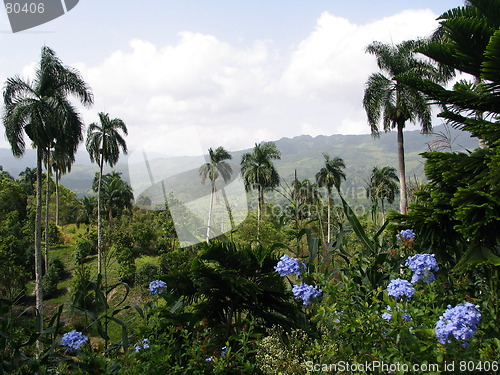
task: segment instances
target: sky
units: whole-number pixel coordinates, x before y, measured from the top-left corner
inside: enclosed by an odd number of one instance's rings
[[[258,142],[302,135],[367,134],[369,129],[362,103],[364,85],[369,75],[378,70],[374,56],[365,53],[366,46],[373,41],[396,44],[404,40],[426,37],[438,27],[437,17],[445,11],[464,4],[462,0],[423,0],[417,1],[383,0],[342,1],[334,0],[182,0],[142,0],[80,0],[76,7],[61,17],[29,30],[12,34],[5,8],[0,9],[0,81],[3,85],[7,78],[18,75],[26,79],[31,78],[39,61],[41,48],[45,45],[53,49],[64,64],[76,68],[92,89],[95,101],[91,108],[78,107],[86,125],[98,121],[98,112],[109,113],[110,117],[123,119],[128,129],[127,145],[132,150],[141,148],[173,155],[199,155],[211,147],[222,146],[231,151],[249,148]],[[9,147],[0,126],[0,147]]]

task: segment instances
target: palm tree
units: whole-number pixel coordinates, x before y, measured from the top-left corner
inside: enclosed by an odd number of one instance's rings
[[[363,105],[367,115],[372,136],[379,137],[379,122],[382,118],[383,130],[387,132],[393,129],[397,129],[398,157],[398,162],[400,185],[400,213],[405,214],[407,210],[407,201],[403,130],[407,122],[416,123],[418,119],[424,134],[432,130],[431,116],[431,110],[424,95],[417,90],[397,81],[395,77],[402,74],[416,74],[434,81],[444,81],[445,77],[437,68],[430,63],[415,56],[415,49],[423,45],[423,41],[417,41],[409,40],[393,46],[378,42],[374,42],[367,47],[366,51],[376,56],[377,62],[381,72],[371,74],[366,84],[363,101]]]
[[[98,239],[98,273],[102,273],[102,248],[103,246],[102,239],[101,187],[104,162],[112,168],[119,160],[120,148],[126,155],[127,151],[126,143],[120,132],[127,136],[128,132],[124,122],[118,118],[110,119],[108,114],[101,112],[99,114],[100,124],[94,123],[89,125],[87,133],[86,148],[89,154],[91,162],[96,162],[99,166],[99,176],[97,192]]]
[[[244,153],[241,160],[241,173],[247,193],[253,189],[257,189],[258,195],[258,223],[260,222],[264,203],[264,193],[265,189],[274,188],[279,186],[280,178],[272,160],[281,160],[281,153],[273,142],[257,144],[256,143],[252,153]],[[257,237],[260,236],[258,232]],[[258,231],[259,233],[259,224]]]
[[[378,167],[374,167],[369,182],[367,192],[367,197],[371,199],[375,208],[380,200],[381,203],[382,215],[385,219],[384,198],[391,205],[394,201],[399,182],[396,169],[394,167],[386,166],[379,169]]]
[[[34,187],[37,179],[37,173],[36,168],[34,168],[26,167],[25,170],[19,173],[19,180],[24,187],[27,194],[32,196],[35,192],[35,191]]]
[[[345,164],[342,158],[338,157],[331,159],[327,153],[323,153],[325,164],[316,175],[316,181],[319,187],[326,187],[328,196],[327,201],[328,208],[327,215],[327,242],[331,242],[331,204],[332,188],[335,187],[339,193],[342,179],[346,179],[345,173],[343,171],[345,168]]]
[[[202,184],[205,184],[208,177],[211,183],[211,191],[210,204],[207,227],[206,237],[207,243],[209,241],[212,216],[214,196],[216,192],[216,181],[219,176],[223,177],[225,184],[229,181],[232,173],[232,169],[230,165],[226,160],[229,160],[233,157],[222,147],[218,147],[215,151],[211,148],[209,148],[209,161],[201,166],[199,169],[199,173]]]
[[[3,119],[6,136],[11,146],[14,157],[20,157],[24,154],[26,146],[24,136],[28,136],[37,152],[37,168],[35,231],[35,247],[36,307],[41,318],[38,329],[42,330],[43,320],[43,294],[41,281],[42,271],[41,237],[42,207],[42,163],[45,152],[49,146],[55,144],[58,149],[66,149],[73,157],[82,138],[83,123],[78,112],[68,98],[71,95],[75,96],[82,104],[88,106],[93,103],[93,97],[90,89],[75,69],[64,66],[49,47],[43,46],[41,53],[41,59],[33,80],[27,81],[15,76],[7,80],[4,91],[5,114]]]
[[[55,149],[51,156],[52,163],[51,167],[55,174],[55,200],[56,198],[55,207],[55,224],[59,226],[59,183],[61,176],[67,173],[71,172],[73,161],[67,153],[56,152]]]
[[[108,220],[110,224],[112,224],[113,218],[120,215],[125,209],[131,209],[133,204],[134,197],[132,188],[121,177],[122,173],[112,171],[112,172],[102,176],[101,191],[101,203],[102,207],[108,214]],[[97,172],[93,182],[93,190],[97,193],[99,182],[99,175]]]

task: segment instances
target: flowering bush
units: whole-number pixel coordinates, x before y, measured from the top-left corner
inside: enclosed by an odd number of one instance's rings
[[[292,274],[296,274],[296,275],[300,276],[301,272],[300,265],[297,259],[298,258],[290,257],[286,254],[279,259],[278,264],[274,267],[275,269],[279,274],[279,275],[283,277]]]
[[[408,229],[400,231],[400,233],[396,235],[396,238],[401,241],[407,241],[413,239],[415,239],[416,236],[413,230],[411,229]]]
[[[149,286],[150,295],[157,295],[166,292],[167,288],[167,284],[164,281],[160,280],[155,280],[150,283]]]
[[[139,352],[144,349],[149,349],[149,340],[146,338],[141,341],[141,342],[134,344],[134,350],[136,353]]]
[[[435,258],[435,254],[417,254],[408,258],[405,264],[408,268],[414,272],[411,282],[414,284],[421,280],[426,283],[430,283],[435,281],[435,277],[433,271],[438,271],[439,267]]]
[[[63,335],[61,341],[63,346],[65,346],[70,352],[78,350],[81,346],[89,341],[87,337],[82,334],[82,333],[75,330],[73,330]]]
[[[452,343],[451,336],[452,336],[458,341],[462,341],[462,346],[466,347],[468,339],[473,336],[481,317],[481,313],[477,310],[481,307],[468,302],[464,304],[459,304],[454,307],[448,305],[447,309],[443,315],[441,315],[435,327],[435,334],[441,344],[447,344]]]
[[[304,305],[308,305],[310,302],[310,298],[315,298],[321,295],[322,291],[322,290],[317,288],[317,286],[313,286],[303,283],[299,284],[301,285],[294,285],[292,291],[296,299],[302,299]]]
[[[404,298],[407,300],[411,299],[415,291],[413,285],[409,281],[402,279],[399,278],[391,280],[387,288],[388,295],[394,297],[397,301]]]

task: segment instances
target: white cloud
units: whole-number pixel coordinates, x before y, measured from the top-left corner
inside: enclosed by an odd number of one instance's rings
[[[375,58],[364,52],[366,45],[375,40],[397,43],[406,39],[428,36],[437,26],[435,14],[427,10],[408,11],[363,25],[356,25],[348,20],[325,12],[318,18],[315,28],[290,52],[288,45],[280,49],[270,40],[256,41],[250,45],[230,44],[213,36],[194,32],[181,32],[176,44],[156,45],[147,40],[131,39],[129,48],[113,52],[96,65],[90,66],[83,62],[72,65],[80,71],[93,90],[96,102],[93,108],[81,110],[86,123],[97,121],[97,113],[101,111],[124,120],[129,129],[128,145],[130,149],[137,148],[162,134],[193,126],[198,126],[203,148],[223,146],[231,150],[252,147],[255,142],[278,139],[284,136],[291,137],[305,133],[313,135],[343,133],[351,134],[368,133],[369,129],[361,103],[365,81],[370,74],[377,70]],[[35,64],[29,64],[22,73],[32,72]]]

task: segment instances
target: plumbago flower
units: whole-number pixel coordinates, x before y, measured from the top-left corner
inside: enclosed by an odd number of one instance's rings
[[[454,337],[458,342],[462,342],[462,346],[465,347],[468,345],[467,341],[474,335],[481,317],[481,313],[477,310],[481,307],[468,302],[464,304],[459,304],[454,307],[448,305],[447,310],[440,317],[435,326],[435,335],[441,344],[448,344],[452,343],[451,337]]]
[[[279,259],[278,264],[274,267],[277,272],[283,277],[291,274],[295,274],[299,276],[301,275],[301,271],[299,262],[298,262],[297,258],[291,257],[290,257],[286,254]]]
[[[152,281],[149,285],[150,295],[157,295],[166,292],[167,288],[167,284],[164,281],[160,280],[154,280],[156,281]]]
[[[82,333],[75,330],[73,330],[63,335],[61,341],[62,345],[66,347],[70,352],[78,350],[81,346],[89,341],[87,337],[82,334]]]
[[[149,340],[146,338],[141,341],[141,342],[134,344],[134,351],[137,353],[144,349],[149,349]]]
[[[389,311],[383,313],[381,316],[384,320],[388,320],[388,321],[392,319],[391,307],[389,306],[385,309]],[[411,315],[403,311],[403,313],[401,316],[403,320],[410,321],[411,319]],[[398,311],[402,311],[401,310],[398,305],[397,309]]]
[[[414,272],[411,282],[414,284],[421,280],[426,283],[431,283],[435,281],[435,277],[432,271],[439,272],[439,267],[435,258],[435,254],[417,254],[408,258],[405,264],[408,268]]]
[[[413,285],[409,281],[402,279],[398,278],[390,281],[390,282],[387,288],[388,295],[393,297],[397,300],[400,300],[404,298],[407,300],[410,300],[415,292]]]
[[[400,231],[400,233],[396,235],[396,238],[401,241],[408,241],[414,239],[415,239],[416,235],[412,229],[408,229]]]
[[[292,291],[296,299],[302,299],[304,305],[308,305],[310,302],[310,298],[315,298],[321,295],[322,291],[322,290],[317,288],[317,286],[313,286],[306,284],[302,282],[300,285],[294,285],[292,289]]]

